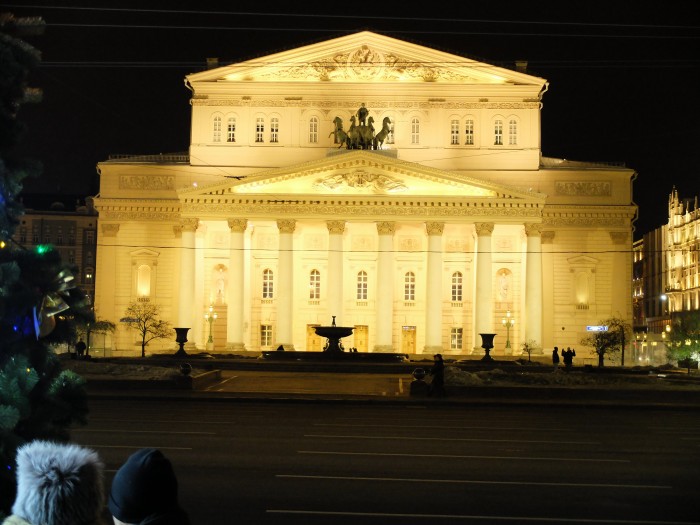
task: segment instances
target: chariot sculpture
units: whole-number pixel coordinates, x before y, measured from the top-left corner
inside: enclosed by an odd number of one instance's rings
[[[350,117],[350,126],[347,132],[343,129],[343,120],[337,115],[333,121],[335,128],[328,136],[335,135],[335,141],[340,149],[344,144],[347,149],[381,149],[384,143],[391,131],[391,121],[389,117],[385,117],[382,122],[382,127],[380,131],[375,134],[374,119],[371,115],[368,118],[369,109],[368,111],[363,103],[356,115]]]

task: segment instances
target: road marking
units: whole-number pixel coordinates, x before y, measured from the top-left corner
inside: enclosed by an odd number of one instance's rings
[[[330,455],[369,456],[392,457],[414,457],[437,458],[460,459],[516,460],[533,461],[548,461],[571,462],[631,463],[631,460],[621,459],[572,458],[544,457],[502,456],[478,455],[427,454],[393,453],[346,452],[324,451],[311,451],[301,450],[296,453],[303,454]]]
[[[584,488],[605,488],[628,489],[654,489],[669,490],[673,487],[665,485],[636,485],[620,484],[598,483],[582,483],[548,482],[512,481],[506,481],[446,479],[406,478],[378,477],[325,476],[317,475],[308,475],[278,474],[274,477],[281,478],[290,478],[309,479],[332,480],[369,481],[394,482],[425,483],[458,484],[510,485],[571,487]]]
[[[498,431],[533,431],[556,432],[573,432],[573,429],[560,428],[522,427],[495,427],[473,426],[455,426],[433,425],[427,425],[421,424],[417,429],[438,429],[461,430],[475,430]],[[371,427],[382,428],[389,427],[393,428],[397,426],[408,429],[408,425],[403,424],[399,425],[393,424],[371,424],[363,423],[359,424],[345,423],[315,423],[314,426],[329,427]],[[416,428],[412,426],[411,429],[415,430]]]
[[[635,520],[595,519],[563,517],[552,518],[548,517],[516,516],[457,515],[437,514],[391,513],[352,512],[334,511],[325,511],[282,509],[267,509],[265,513],[278,514],[284,514],[330,516],[374,517],[387,518],[411,518],[461,520],[533,522],[574,523],[606,524],[660,525],[697,525],[696,522],[679,521]]]
[[[155,445],[141,445],[137,446],[131,445],[83,445],[89,448],[101,448],[124,449],[132,449],[153,448]],[[158,449],[163,450],[193,450],[193,447],[177,447],[157,446]]]
[[[477,442],[502,443],[519,443],[542,444],[577,445],[600,445],[600,442],[585,442],[552,440],[534,440],[512,439],[474,438],[454,438],[432,437],[389,436],[374,436],[352,435],[334,435],[312,434],[305,434],[304,437],[311,438],[336,439],[364,439],[368,440],[377,439],[388,440],[386,439],[399,440],[424,441]]]
[[[73,432],[92,433],[116,433],[139,434],[154,433],[163,434],[164,430],[137,430],[115,429],[73,429]],[[195,435],[216,435],[216,432],[187,431],[172,431],[168,430],[166,434],[170,435],[174,434]]]

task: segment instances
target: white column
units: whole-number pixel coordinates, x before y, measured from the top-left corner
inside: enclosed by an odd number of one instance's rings
[[[377,226],[378,236],[378,257],[376,297],[376,338],[374,352],[393,352],[392,336],[393,322],[393,295],[394,287],[393,264],[393,237],[395,230],[395,222],[378,222]]]
[[[493,318],[493,287],[492,264],[491,238],[494,227],[494,223],[476,223],[475,228],[478,238],[477,243],[476,266],[476,280],[474,322],[475,329],[474,338],[474,349],[478,351],[482,343],[479,333],[494,333]]]
[[[443,261],[442,254],[442,236],[445,224],[441,222],[429,222],[425,224],[428,237],[427,269],[426,290],[426,336],[424,352],[430,354],[440,353],[443,351],[442,344],[442,293],[443,289],[442,280]]]
[[[179,283],[178,314],[177,327],[190,328],[188,335],[188,344],[193,341],[193,334],[191,329],[200,321],[199,316],[195,318],[194,301],[194,280],[193,278],[195,270],[195,233],[200,221],[194,217],[190,219],[182,219],[180,225],[181,231],[180,266]]]
[[[117,270],[117,249],[118,241],[117,237],[120,225],[116,223],[100,223],[100,234],[98,238],[97,265],[95,276],[96,281],[95,290],[95,296],[91,299],[94,305],[99,305],[99,311],[95,314],[104,319],[119,319],[123,316],[123,312],[115,312],[115,302],[112,298],[116,297],[116,284],[119,277]],[[113,350],[119,334],[127,331],[117,331],[115,335],[107,335],[106,340],[110,341],[109,348]]]
[[[632,294],[631,287],[632,279],[631,275],[632,263],[631,259],[632,247],[630,243],[630,236],[628,232],[622,231],[609,232],[613,247],[612,284],[612,293],[611,310],[612,316],[628,321],[631,316],[631,308]]]
[[[542,295],[543,291],[542,278],[541,224],[525,224],[525,232],[527,237],[525,300],[525,341],[534,341],[537,346],[542,346],[543,342],[542,333]]]
[[[244,241],[244,235],[248,223],[247,219],[233,218],[228,220],[228,225],[230,229],[228,283],[227,305],[228,309],[226,349],[230,351],[245,351],[244,338],[244,262],[245,258]]]
[[[543,317],[542,324],[543,328],[542,351],[551,350],[555,346],[562,346],[557,344],[556,339],[561,330],[557,330],[554,317],[554,270],[552,249],[555,232],[550,230],[541,232],[542,262],[542,277],[543,281],[542,288],[543,297],[542,302],[542,307]]]
[[[204,286],[205,280],[204,273],[205,263],[204,256],[206,249],[206,234],[207,226],[200,223],[195,233],[194,270],[191,276],[193,284],[193,293],[194,300],[191,307],[196,313],[194,317],[195,321],[191,329],[188,334],[188,342],[185,348],[190,349],[198,348],[206,350],[207,333],[204,326],[205,324],[203,316],[209,305],[209,301],[205,301],[204,294]]]
[[[293,337],[293,236],[297,222],[293,219],[277,220],[279,232],[278,280],[276,306],[276,315],[277,321],[276,334],[277,340],[275,348],[282,344],[285,350],[294,350]]]
[[[345,221],[327,221],[327,226],[329,233],[328,262],[327,291],[328,289],[328,312],[327,323],[331,322],[332,316],[336,316],[336,323],[342,326],[343,312],[343,235],[345,228]]]

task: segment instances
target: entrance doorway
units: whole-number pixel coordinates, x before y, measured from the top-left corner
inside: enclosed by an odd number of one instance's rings
[[[415,354],[416,344],[416,326],[402,326],[401,349],[401,353],[411,354]]]
[[[306,351],[318,352],[322,351],[326,340],[315,333],[314,326],[321,326],[318,324],[311,324],[307,325],[306,344]]]
[[[354,347],[360,352],[368,352],[368,325],[355,325],[353,333],[354,333]]]

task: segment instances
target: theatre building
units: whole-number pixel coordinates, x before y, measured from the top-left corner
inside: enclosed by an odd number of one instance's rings
[[[112,158],[98,164],[100,177],[96,304],[97,316],[118,322],[130,302],[148,301],[161,307],[161,317],[175,326],[190,328],[188,346],[216,351],[321,350],[324,343],[312,328],[332,322],[355,329],[342,343],[363,352],[482,354],[480,333],[497,333],[493,355],[520,354],[523,342],[530,341],[546,353],[555,345],[578,347],[587,327],[613,315],[632,321],[632,222],[637,212],[631,194],[634,171],[619,165],[570,161],[542,156],[541,113],[549,82],[523,71],[523,67],[503,68],[369,32],[362,32],[243,62],[214,68],[185,77],[191,93],[192,118],[189,153]],[[114,356],[140,353],[136,334],[120,323],[111,345]],[[174,340],[158,340],[148,345],[151,352],[170,351],[175,346]],[[204,317],[212,312],[218,317],[211,324]]]

